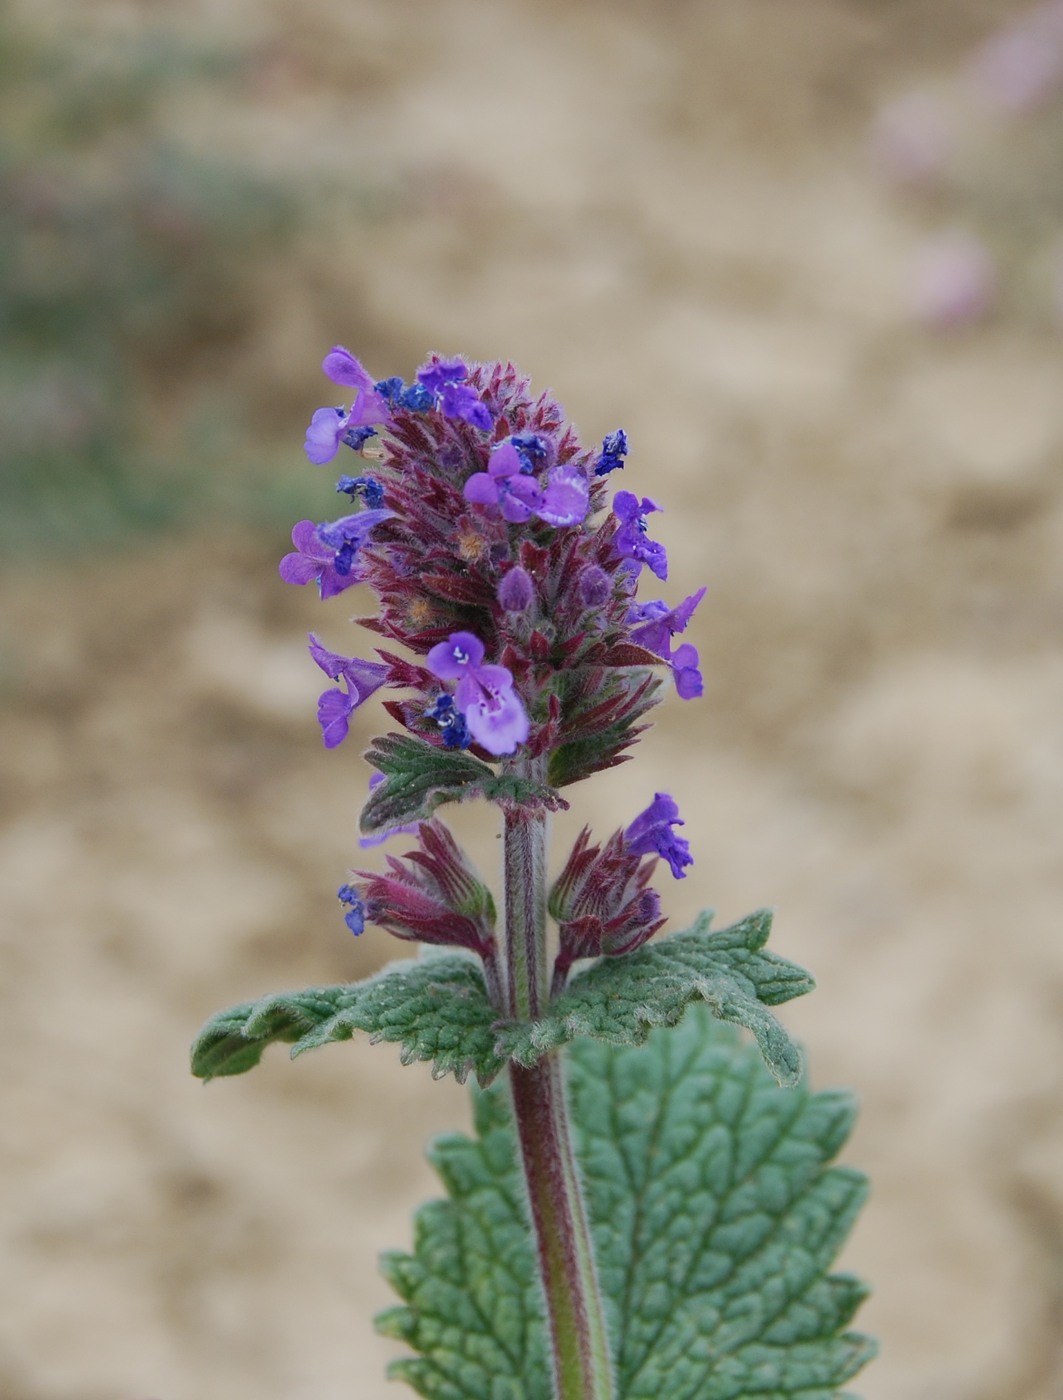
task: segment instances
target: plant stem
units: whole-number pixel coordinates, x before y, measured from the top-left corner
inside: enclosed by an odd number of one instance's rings
[[[559,1056],[554,1052],[529,1068],[510,1063],[510,1078],[513,1106],[553,1347],[555,1400],[615,1400],[611,1358],[588,1221],[570,1134],[563,1071]],[[548,1001],[546,949],[546,813],[514,807],[506,811],[504,838],[506,1007],[512,1017],[533,1018],[541,1014]],[[526,759],[520,768],[525,776],[538,776]]]

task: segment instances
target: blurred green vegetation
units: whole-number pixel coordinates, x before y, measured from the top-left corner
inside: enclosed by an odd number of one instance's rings
[[[263,447],[263,429],[239,420],[239,396],[224,395],[227,367],[257,326],[256,308],[267,271],[290,244],[299,225],[300,192],[290,179],[269,178],[183,143],[172,104],[239,94],[249,56],[203,49],[171,35],[150,34],[89,44],[59,27],[39,32],[0,15],[0,418],[0,550],[65,552],[111,544],[142,531],[196,521],[236,496],[224,465]]]

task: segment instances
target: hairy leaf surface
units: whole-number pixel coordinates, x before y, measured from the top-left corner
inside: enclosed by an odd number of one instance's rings
[[[360,827],[367,834],[430,818],[437,808],[447,802],[480,799],[557,811],[569,805],[556,790],[526,778],[500,772],[463,750],[441,748],[408,735],[390,734],[376,739],[364,757],[384,775],[384,781],[374,788],[361,811]]]
[[[478,959],[464,952],[426,950],[418,959],[395,961],[366,982],[271,995],[218,1013],[202,1030],[193,1048],[193,1072],[204,1079],[244,1072],[258,1063],[266,1046],[275,1041],[291,1043],[293,1057],[322,1044],[349,1039],[360,1029],[376,1040],[401,1043],[404,1062],[431,1061],[437,1075],[453,1072],[461,1081],[472,1071],[486,1087],[511,1059],[529,1067],[550,1050],[584,1036],[619,1044],[641,1044],[655,1026],[677,1024],[692,1003],[704,1002],[717,1018],[748,1027],[753,1033],[771,1071],[781,1083],[794,1083],[800,1074],[799,1049],[767,1008],[810,990],[813,981],[802,969],[764,949],[772,917],[763,911],[715,933],[709,931],[709,914],[702,915],[691,929],[660,940],[624,957],[600,959],[575,977],[567,990],[535,1021],[504,1021],[490,1002]]]
[[[845,1329],[866,1290],[855,1278],[828,1272],[865,1195],[864,1178],[852,1169],[829,1165],[850,1132],[854,1109],[847,1094],[779,1088],[754,1050],[698,1007],[676,1028],[655,1029],[641,1048],[581,1040],[568,1051],[570,1101],[615,1357],[620,1400],[828,1400],[875,1353],[872,1341]],[[548,1400],[551,1391],[546,1335],[525,1221],[506,1091],[501,1084],[476,1099],[476,1138],[447,1136],[429,1152],[450,1196],[423,1208],[416,1218],[414,1253],[386,1255],[383,1270],[404,1302],[378,1319],[380,1330],[409,1344],[420,1355],[395,1362],[391,1372],[430,1400]]]

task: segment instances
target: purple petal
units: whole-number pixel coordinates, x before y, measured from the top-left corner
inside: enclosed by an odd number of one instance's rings
[[[423,385],[434,395],[439,396],[447,385],[463,382],[468,377],[468,367],[465,361],[458,356],[449,360],[436,358],[427,362],[418,369],[416,376],[417,381]]]
[[[533,477],[518,475],[506,478],[497,478],[499,489],[499,503],[502,516],[511,523],[523,523],[529,519],[532,513],[539,510],[544,498]]]
[[[361,574],[354,568],[342,574],[329,564],[322,568],[318,582],[320,597],[324,600],[338,595],[347,589],[361,582]]]
[[[320,561],[299,553],[289,553],[283,557],[279,564],[279,572],[282,579],[289,584],[304,585],[317,580],[321,574],[323,566]]]
[[[450,634],[446,642],[438,644],[429,651],[426,660],[427,668],[440,679],[460,679],[479,667],[484,655],[484,644],[473,634],[463,631]]]
[[[371,390],[374,382],[372,378],[354,355],[343,346],[334,346],[322,361],[322,371],[335,383],[363,390]]]
[[[296,523],[291,532],[291,539],[297,550],[304,554],[315,555],[325,558],[317,533],[317,526],[313,520],[305,519]]]
[[[661,543],[645,539],[636,557],[646,564],[655,575],[662,581],[666,581],[668,572],[668,562],[665,548]]]
[[[312,464],[321,465],[328,463],[335,457],[349,422],[348,415],[342,409],[322,408],[315,411],[306,431],[304,449],[307,457]]]
[[[478,472],[469,478],[464,487],[464,498],[470,502],[497,509],[499,502],[499,484],[496,478],[485,472]]]
[[[337,681],[347,664],[347,659],[338,654],[332,652],[323,646],[315,634],[311,633],[309,637],[309,651],[314,662],[332,679]]]
[[[697,698],[703,696],[703,678],[698,667],[699,659],[697,649],[689,644],[685,644],[676,649],[671,659],[677,693],[680,698],[687,699]]]
[[[549,473],[543,503],[537,510],[538,515],[549,524],[558,527],[579,524],[586,518],[589,502],[589,485],[577,468],[563,466],[555,468]]]
[[[530,727],[528,718],[521,701],[513,687],[510,673],[501,667],[486,667],[462,681],[455,696],[461,706],[468,729],[474,740],[495,756],[512,754],[519,745],[527,740]],[[506,685],[497,686],[482,678],[488,673],[502,672],[506,679]],[[460,700],[462,689],[467,686],[476,688],[476,698],[466,706]]]
[[[706,594],[707,588],[703,586],[694,594],[687,597],[672,612],[672,622],[670,630],[674,633],[679,633],[685,630],[693,614]]]
[[[509,438],[494,446],[490,454],[488,464],[488,472],[493,477],[510,477],[521,474],[523,466],[523,461],[517,449]]]
[[[475,390],[464,384],[447,384],[443,388],[440,408],[446,416],[462,420],[484,432],[490,431],[493,425],[493,420],[489,410],[480,400]]]
[[[390,667],[385,664],[377,663],[358,658],[349,658],[344,666],[343,675],[351,691],[357,693],[357,704],[361,704],[378,689],[387,682],[390,674]]]
[[[317,718],[321,727],[325,747],[330,749],[339,745],[347,736],[349,729],[349,717],[355,707],[354,699],[338,688],[330,688],[321,694],[318,701]]]
[[[684,878],[684,867],[693,863],[688,843],[670,828],[682,824],[675,801],[667,793],[656,793],[653,802],[635,818],[625,833],[625,843],[634,854],[660,856],[667,860],[675,878]]]
[[[639,514],[638,498],[631,492],[624,489],[615,493],[613,500],[613,512],[623,523],[629,523],[637,519]]]

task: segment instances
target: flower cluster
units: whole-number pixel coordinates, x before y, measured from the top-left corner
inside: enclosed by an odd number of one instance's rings
[[[344,446],[359,455],[373,441],[372,472],[341,476],[336,486],[352,507],[336,521],[299,521],[279,572],[292,584],[316,583],[323,599],[365,583],[377,597],[379,612],[361,623],[384,640],[375,660],[351,658],[330,651],[312,634],[310,655],[335,685],[321,694],[317,714],[327,748],[345,740],[353,712],[382,686],[404,694],[383,704],[428,766],[462,762],[464,775],[500,761],[526,801],[565,805],[557,790],[625,759],[669,672],[683,700],[703,693],[697,650],[672,640],[686,630],[705,589],[673,605],[636,597],[643,569],[666,581],[669,567],[664,545],[651,538],[648,518],[662,507],[625,489],[610,493],[608,477],[625,467],[629,441],[621,429],[606,436],[597,452],[585,450],[549,395],[535,396],[511,364],[480,365],[433,354],[410,381],[373,378],[347,349],[335,346],[322,363],[326,376],[353,391],[351,405],[317,410],[306,433],[306,454],[315,465],[331,461]],[[600,848],[582,836],[555,893],[564,967],[576,957],[630,951],[660,926],[659,901],[646,882],[659,855],[679,877],[690,858],[671,799],[659,793],[643,816]],[[351,928],[369,918],[403,937],[458,942],[484,953],[493,937],[486,914],[456,910],[453,887],[439,873],[468,865],[437,822],[413,822],[421,848],[382,876],[365,875],[341,890]],[[388,815],[366,830],[411,829],[408,794],[438,779],[391,773],[369,803]]]

